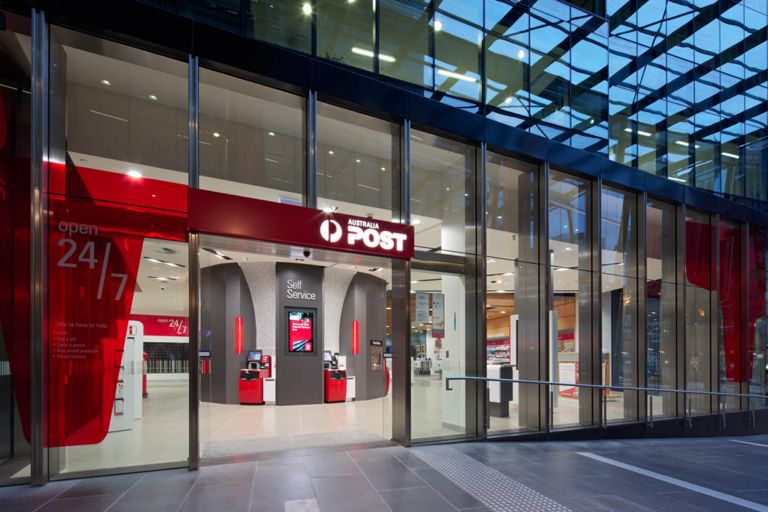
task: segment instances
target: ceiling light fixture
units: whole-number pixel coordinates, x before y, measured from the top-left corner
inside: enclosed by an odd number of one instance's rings
[[[738,155],[731,153],[725,152],[721,152],[722,156],[723,156],[735,159],[739,159],[739,155]]]
[[[157,96],[153,94],[149,94],[148,97],[149,99],[153,101],[157,101],[158,99],[158,97]]]
[[[138,179],[143,177],[142,173],[136,170],[129,170],[127,173],[128,176],[135,179]]]
[[[421,224],[421,220],[419,219],[412,219],[411,224],[412,225],[417,225]]]
[[[103,79],[99,82],[103,85],[108,86],[112,85],[111,84],[111,82],[109,80]]]
[[[437,20],[435,20],[434,25],[434,31],[437,32],[441,31],[442,29],[442,25],[441,21]]]
[[[310,3],[309,2],[305,2],[302,6],[302,11],[304,15],[308,15],[307,16],[312,14],[312,7]]]
[[[218,132],[214,132],[212,133],[213,137],[218,138],[220,137],[220,133]]]

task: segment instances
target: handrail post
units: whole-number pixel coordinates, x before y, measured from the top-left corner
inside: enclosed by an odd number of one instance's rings
[[[725,399],[721,397],[720,396],[719,402],[718,400],[719,404],[721,423],[721,428],[724,429],[726,428],[726,412]]]
[[[648,420],[647,425],[649,429],[653,429],[653,395],[647,392],[646,397],[647,397],[650,404],[649,411],[648,409],[648,405],[647,408],[647,414]]]
[[[547,413],[546,418],[545,432],[549,434],[553,428],[554,420],[553,421],[554,408],[552,392],[550,384],[545,384],[546,388],[545,390],[546,408]]]
[[[599,387],[598,390],[600,402],[599,402],[602,406],[602,420],[601,424],[603,429],[606,429],[608,425],[607,408],[607,393],[605,387]]]
[[[692,428],[692,403],[691,399],[685,391],[684,394],[684,398],[685,416],[688,429]]]

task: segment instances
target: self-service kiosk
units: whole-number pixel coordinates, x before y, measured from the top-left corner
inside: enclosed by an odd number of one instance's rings
[[[335,402],[345,402],[347,393],[347,377],[346,370],[339,370],[338,356],[329,351],[324,351],[323,357],[324,375],[324,402],[328,403]]]
[[[244,404],[259,405],[264,404],[263,391],[263,384],[267,371],[261,369],[262,351],[250,351],[247,357],[245,369],[241,369],[239,373],[239,400],[240,404]]]

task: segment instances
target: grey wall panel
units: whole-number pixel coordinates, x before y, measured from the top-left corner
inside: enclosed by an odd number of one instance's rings
[[[201,326],[202,338],[200,344],[201,350],[211,350],[211,371],[209,375],[201,375],[201,400],[218,403],[235,404],[239,403],[239,370],[244,368],[248,351],[256,349],[256,326],[251,295],[248,285],[240,267],[235,263],[228,263],[205,268],[201,270]],[[235,319],[238,315],[243,318],[243,353],[237,354],[235,350]]]
[[[276,400],[278,405],[316,404],[323,402],[323,367],[322,362],[323,346],[323,268],[314,266],[278,263],[276,267],[277,280],[276,291],[277,310],[276,315],[277,334],[276,355]],[[315,345],[313,353],[300,354],[288,352],[287,311],[290,307],[316,309],[315,324]],[[305,294],[314,294],[314,298],[289,298],[288,293],[289,281],[295,284],[300,282],[302,287],[291,289]]]
[[[351,281],[345,298],[340,327],[341,354],[347,356],[347,370],[349,375],[355,376],[355,391],[357,400],[366,400],[385,396],[386,392],[385,372],[383,368],[375,371],[371,369],[371,340],[380,340],[384,349],[386,334],[386,282],[374,276],[357,273]],[[360,346],[358,355],[352,355],[352,324],[353,320],[358,320],[360,328],[359,335]]]
[[[256,327],[256,347],[275,360],[276,326],[276,302],[274,298],[276,294],[276,262],[238,262],[241,268],[250,289],[255,317]]]
[[[331,268],[326,268],[324,272],[323,287],[324,345],[324,350],[329,350],[341,353],[339,344],[340,336],[340,325],[349,325],[341,322],[342,308],[351,282],[356,273],[350,270]]]

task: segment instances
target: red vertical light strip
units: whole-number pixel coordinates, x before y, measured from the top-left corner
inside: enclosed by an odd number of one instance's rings
[[[235,353],[239,355],[243,353],[243,320],[241,316],[235,316]]]
[[[352,325],[352,355],[359,355],[359,320],[353,320]]]

